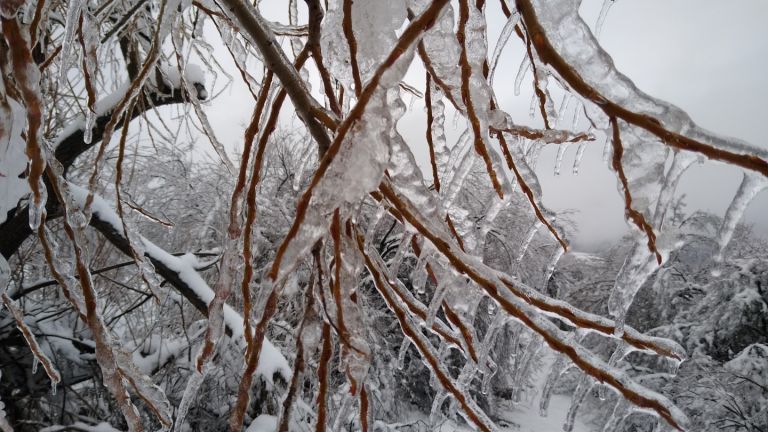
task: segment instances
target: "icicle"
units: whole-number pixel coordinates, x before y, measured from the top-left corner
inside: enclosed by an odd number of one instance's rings
[[[51,381],[51,394],[52,396],[56,396],[57,392],[57,382],[55,381]]]
[[[536,357],[543,346],[543,339],[535,334],[530,334],[531,339],[523,353],[522,358],[518,358],[519,361],[516,366],[513,378],[513,386],[514,388],[513,403],[520,403],[522,399],[523,391],[525,388],[523,381],[530,373],[530,367],[533,361]]]
[[[623,341],[620,341],[609,359],[608,364],[609,367],[616,367],[618,363],[624,359],[629,353],[633,351],[628,344]],[[600,385],[598,388],[598,396],[601,401],[604,401],[606,398],[606,394],[608,387],[605,385]]]
[[[550,371],[546,379],[539,402],[539,415],[542,417],[548,417],[548,408],[554,388],[559,378],[568,367],[567,358],[563,355],[559,355],[551,367]]]
[[[584,153],[587,146],[587,141],[582,141],[579,145],[577,151],[574,161],[573,166],[573,172],[572,170],[573,175],[578,175],[581,162],[583,158]]]
[[[605,20],[610,9],[613,4],[614,4],[615,0],[604,0],[598,19],[596,23],[595,28],[594,37],[599,40]]]
[[[537,95],[534,91],[534,94],[532,95],[529,107],[529,115],[530,119],[534,119],[536,115],[539,102],[539,100]]]
[[[638,240],[633,246],[620,271],[616,278],[616,282],[608,300],[608,309],[610,314],[614,317],[616,326],[614,332],[616,336],[623,336],[626,313],[634,298],[639,289],[651,274],[659,267],[654,254],[649,251],[647,246],[644,241]]]
[[[453,129],[457,129],[458,127],[459,119],[463,118],[460,112],[459,111],[455,111],[452,120],[452,127]]]
[[[414,269],[410,275],[411,280],[414,290],[417,294],[422,295],[425,293],[425,289],[427,277],[428,276],[427,272],[426,267],[428,263],[427,253],[424,251],[420,257]]]
[[[178,407],[173,432],[181,432],[185,430],[184,424],[184,420],[188,412],[191,405],[194,401],[204,380],[208,368],[207,365],[202,373],[193,368],[192,374],[188,381],[180,403]]]
[[[413,237],[413,231],[407,230],[403,234],[401,240],[395,255],[390,263],[389,269],[389,273],[392,278],[396,279],[406,251],[410,245],[411,238]]]
[[[619,396],[611,415],[609,419],[604,426],[603,432],[612,432],[617,431],[623,422],[631,413],[630,403],[625,399],[623,397]]]
[[[60,55],[62,59],[59,80],[60,87],[65,87],[65,83],[69,66],[72,61],[71,56],[72,46],[74,42],[75,30],[77,28],[82,5],[82,0],[70,0],[68,8],[64,32],[64,37],[62,43],[62,49]]]
[[[397,366],[399,370],[403,370],[404,368],[405,359],[409,346],[411,342],[408,337],[404,337],[401,344],[398,354],[398,359]]]
[[[497,311],[486,332],[479,348],[478,365],[480,369],[486,378],[490,378],[493,374],[487,363],[488,364],[490,352],[493,346],[494,339],[499,330],[506,321],[506,314]]]
[[[92,138],[92,133],[95,122],[96,116],[94,112],[89,109],[86,109],[84,132],[83,140],[85,144],[91,144]]]
[[[519,266],[531,242],[535,236],[537,232],[543,224],[538,218],[536,220],[526,236],[526,237],[520,248],[520,252],[516,261]]]
[[[47,201],[47,190],[41,178],[37,186],[40,193],[40,200],[34,199],[29,203],[29,225],[33,232],[36,232],[40,226],[47,213],[45,208],[45,204]]]
[[[542,289],[543,292],[546,292],[550,280],[554,272],[556,266],[558,262],[564,253],[564,248],[560,247],[560,245],[556,245],[557,249],[548,267],[546,272]]]
[[[344,395],[333,424],[332,431],[340,431],[345,429],[341,425],[345,420],[346,414],[353,400],[349,391],[345,391]]]
[[[520,91],[521,85],[526,74],[531,65],[530,59],[526,56],[521,63],[517,74],[515,79],[514,88],[514,92],[515,96],[520,96]]]
[[[481,392],[486,395],[489,393],[491,380],[495,375],[498,369],[496,363],[489,359],[486,361],[489,363],[487,367],[488,371],[484,373],[483,378],[481,385]]]
[[[612,151],[611,140],[610,136],[607,133],[605,141],[602,155],[603,163],[609,164],[608,163],[609,159],[609,157]]]
[[[529,165],[531,170],[535,170],[542,150],[544,147],[544,145],[540,143],[536,143],[533,147],[531,152],[530,157],[527,161]]]
[[[427,328],[431,328],[434,323],[435,318],[439,309],[448,290],[447,286],[451,278],[445,277],[440,280],[428,308],[426,317],[425,322]]]
[[[575,109],[574,110],[573,121],[572,119],[571,130],[573,131],[577,130],[578,123],[580,119],[580,115],[582,114],[583,110],[583,106],[581,102],[577,101],[577,105]]]
[[[438,165],[442,162],[446,149],[445,122],[445,105],[442,99],[442,93],[435,83],[432,83],[432,96],[431,100],[432,104],[432,112],[433,116],[432,129],[433,140],[436,156],[438,156]]]
[[[383,206],[379,206],[374,216],[369,223],[365,236],[365,240],[364,245],[369,246],[373,240],[378,224],[386,213],[386,208]]]
[[[714,259],[718,262],[722,261],[724,252],[734,233],[737,226],[741,219],[743,214],[752,200],[757,194],[768,186],[768,179],[761,174],[745,171],[740,185],[723,218],[722,224],[719,230],[717,238],[719,250]]]
[[[37,372],[39,364],[39,361],[37,357],[35,356],[33,356],[32,361],[32,375],[35,375]]]
[[[435,426],[442,415],[441,412],[441,408],[445,400],[448,396],[447,392],[443,391],[439,391],[434,398],[430,413],[430,424]]]
[[[572,432],[577,412],[587,395],[593,384],[591,376],[584,374],[580,380],[572,396],[570,405],[563,428],[563,432]]]
[[[663,230],[666,214],[674,196],[678,183],[684,172],[698,160],[701,156],[696,154],[684,151],[677,151],[674,155],[672,163],[664,178],[664,183],[660,192],[653,218],[653,226],[660,232]]]
[[[312,150],[315,146],[312,146],[306,150],[302,156],[302,157],[292,183],[292,187],[295,192],[299,191],[304,176],[304,172],[309,164],[312,156],[314,154]]]
[[[520,19],[520,15],[516,10],[510,16],[504,26],[497,42],[495,46],[490,65],[489,84],[492,85],[494,80],[495,72],[500,57],[502,52],[509,40],[509,39]]]
[[[566,93],[563,97],[560,107],[557,111],[558,115],[554,122],[554,127],[556,128],[560,126],[567,110],[573,97],[572,93]]]
[[[560,173],[563,159],[566,152],[571,143],[565,143],[559,144],[554,171],[554,175],[559,177]]]

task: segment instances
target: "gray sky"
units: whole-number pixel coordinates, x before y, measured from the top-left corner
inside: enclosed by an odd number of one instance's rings
[[[768,119],[768,79],[765,70],[768,63],[768,0],[741,0],[737,2],[709,0],[619,0],[612,7],[603,28],[601,40],[604,47],[613,57],[618,69],[634,81],[643,92],[677,105],[689,113],[697,124],[718,133],[742,139],[760,147],[768,147],[764,132]],[[545,205],[554,210],[574,209],[579,211],[574,217],[581,231],[570,238],[578,248],[590,249],[598,244],[615,239],[627,230],[623,215],[623,204],[617,190],[615,176],[602,161],[603,141],[588,145],[577,176],[572,174],[572,167],[577,145],[568,148],[559,177],[554,175],[557,146],[549,146],[543,151],[537,167]],[[688,210],[703,209],[722,215],[741,179],[740,171],[716,162],[709,162],[688,170],[681,181],[679,193],[687,194]],[[253,99],[236,76],[234,84],[209,106],[207,112],[218,135],[229,149],[241,146],[243,130],[253,108]],[[530,118],[528,114],[532,93],[529,77],[523,84],[520,96],[513,96],[514,79],[525,49],[514,37],[507,46],[497,71],[494,86],[501,105],[520,125],[541,126],[540,120]],[[398,128],[410,143],[423,143],[425,122],[422,100],[416,100],[411,111],[400,122]],[[745,220],[758,224],[763,235],[768,233],[768,193],[764,192],[755,199],[747,212]],[[489,48],[491,53],[505,20],[496,2],[488,2]],[[287,22],[285,2],[265,0],[261,5],[267,18]],[[595,24],[603,0],[584,0],[581,13],[588,23]],[[414,66],[405,78],[408,83],[423,89],[424,73],[420,66]],[[428,166],[426,149],[425,145],[413,150],[424,167]],[[451,141],[461,132],[452,128],[452,114],[448,113],[446,125]],[[218,48],[220,63],[232,65],[228,53]]]

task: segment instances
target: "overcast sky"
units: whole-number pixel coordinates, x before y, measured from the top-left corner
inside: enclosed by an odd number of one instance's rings
[[[619,0],[611,8],[600,38],[604,47],[613,57],[618,69],[633,80],[643,92],[677,105],[689,113],[697,124],[720,134],[736,137],[762,147],[768,147],[765,130],[768,126],[768,26],[768,0],[741,0],[734,2],[711,0]],[[577,146],[568,148],[560,175],[553,175],[557,146],[549,146],[543,151],[537,167],[545,205],[554,210],[575,209],[579,232],[570,238],[578,248],[589,249],[618,237],[626,231],[621,198],[617,190],[615,176],[602,161],[603,141],[587,146],[578,176],[571,173]],[[722,216],[741,179],[740,171],[715,162],[691,168],[682,179],[679,193],[686,193],[689,209],[704,209]],[[206,109],[220,138],[228,148],[241,147],[242,133],[254,105],[252,98],[236,76],[234,84]],[[494,86],[501,106],[520,124],[539,126],[541,121],[528,116],[532,92],[529,79],[524,83],[520,96],[513,95],[514,80],[525,49],[514,37],[506,48],[498,69]],[[422,100],[416,100],[412,111],[399,122],[398,128],[410,143],[422,143],[425,120]],[[768,192],[764,192],[754,200],[746,215],[746,221],[758,224],[763,235],[768,233]],[[492,51],[505,19],[494,2],[488,2],[489,46]],[[285,1],[262,1],[263,12],[270,19],[287,22]],[[595,23],[603,0],[583,0],[581,14],[591,26]],[[424,88],[423,69],[415,65],[406,77],[407,83]],[[426,168],[426,145],[413,150]],[[218,61],[232,64],[224,50]],[[452,129],[452,118],[449,114],[446,127]],[[457,130],[448,135],[455,137],[461,132]]]

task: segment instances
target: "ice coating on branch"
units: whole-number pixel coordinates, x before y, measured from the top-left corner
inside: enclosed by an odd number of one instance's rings
[[[527,251],[528,247],[538,231],[543,225],[539,219],[536,219],[533,225],[529,230],[523,242],[520,247],[519,256],[518,254],[517,261],[518,265],[520,264]]]
[[[581,77],[591,87],[595,89],[605,98],[631,111],[648,115],[656,119],[668,130],[685,135],[718,148],[740,154],[752,154],[764,160],[768,158],[768,151],[737,140],[718,136],[697,126],[684,111],[673,105],[651,97],[637,88],[632,81],[615,68],[612,58],[600,45],[587,24],[583,21],[578,12],[579,2],[568,0],[532,0],[536,15],[554,49]]]
[[[396,30],[400,28],[406,18],[405,0],[382,1],[374,0],[357,0],[352,3],[352,26],[356,41],[356,55],[363,86],[369,80],[378,66],[387,56],[397,40]],[[331,73],[338,80],[350,91],[354,88],[349,48],[343,29],[344,14],[343,9],[343,0],[331,0],[322,27],[321,41],[322,52]]]
[[[454,30],[455,19],[453,6],[448,3],[434,26],[427,31],[422,40],[423,47],[431,69],[435,76],[443,82],[450,94],[446,95],[456,104],[459,110],[465,110],[461,95],[461,74],[459,68],[459,60],[461,49]],[[425,0],[409,0],[408,6],[416,11],[420,11],[426,8],[430,2]]]
[[[81,31],[83,53],[82,53],[84,72],[89,76],[87,84],[93,88],[98,68],[97,51],[100,45],[99,36],[99,30],[97,24],[94,22],[95,18],[87,8],[82,13],[82,24]],[[84,132],[84,142],[90,145],[92,138],[92,131],[97,115],[93,106],[89,106],[86,110],[86,122]],[[91,100],[89,94],[89,105],[96,102]]]
[[[623,154],[620,162],[626,177],[632,199],[632,207],[644,214],[647,220],[652,220],[654,205],[660,194],[663,183],[665,165],[670,149],[658,142],[655,137],[646,131],[629,125],[619,120],[621,144],[623,148]],[[623,186],[617,181],[617,187],[622,197],[624,195]],[[608,130],[606,134],[612,137],[612,131]],[[631,226],[634,223],[627,221]]]
[[[573,341],[544,314],[523,299],[542,298],[540,294],[516,281],[515,285],[524,291],[516,295],[507,289],[487,288],[486,291],[503,304],[506,311],[512,311],[532,329],[546,338],[549,345],[559,347],[558,351],[566,352],[583,369],[616,387],[621,393],[630,394],[644,401],[655,409],[668,420],[684,427],[687,422],[686,416],[665,397],[634,382],[624,372],[608,366],[601,359],[581,345]],[[406,209],[431,233],[438,238],[431,243],[445,246],[442,253],[450,253],[483,278],[495,287],[500,287],[504,285],[499,279],[508,277],[486,267],[476,259],[464,253],[456,246],[451,244],[450,237],[442,228],[435,225],[434,219],[425,218],[420,212],[416,211],[408,199],[398,194],[403,203],[401,209]],[[560,305],[578,316],[597,322],[602,322],[613,329],[614,323],[597,316],[590,315],[576,309],[566,303],[557,300],[547,299],[547,303]],[[654,344],[658,343],[684,359],[685,354],[681,347],[673,342],[662,339],[654,339]],[[647,338],[629,327],[626,331],[636,337]]]
[[[355,203],[368,192],[376,189],[390,158],[390,142],[389,131],[394,130],[396,122],[405,110],[397,88],[388,90],[380,87],[374,92],[362,116],[363,120],[354,123],[341,144],[340,150],[318,183],[307,210],[306,220],[302,223],[296,238],[286,248],[281,272],[302,255],[327,231],[326,217],[337,207],[345,203]],[[404,72],[402,63],[397,70]]]

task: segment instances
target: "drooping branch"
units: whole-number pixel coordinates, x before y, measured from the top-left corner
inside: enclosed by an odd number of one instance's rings
[[[482,264],[466,256],[448,240],[449,236],[440,232],[414,208],[412,204],[398,195],[390,185],[384,182],[380,189],[383,195],[397,208],[407,221],[435,246],[450,262],[455,268],[468,276],[510,315],[521,321],[528,327],[543,337],[554,350],[564,354],[577,366],[586,373],[613,387],[625,397],[637,406],[655,411],[671,425],[681,430],[687,422],[685,415],[663,396],[637,384],[621,372],[607,365],[582,346],[569,340],[558,327],[525,302],[525,299],[507,290],[494,271],[483,268]],[[661,347],[657,347],[660,351],[664,351]]]
[[[634,110],[630,107],[624,106],[612,100],[599,89],[587,82],[576,65],[569,63],[554,46],[546,31],[539,20],[537,12],[531,0],[516,0],[517,9],[521,14],[533,45],[542,62],[552,67],[573,90],[602,109],[608,117],[620,118],[628,123],[646,130],[659,138],[662,143],[670,147],[702,154],[710,159],[717,160],[763,174],[768,177],[768,161],[759,155],[765,155],[764,151],[728,139],[717,137],[694,126],[691,130],[696,133],[687,135],[671,130],[664,126],[664,119]],[[597,51],[597,55],[608,56],[596,42],[591,48]],[[668,105],[659,108],[669,109]]]

